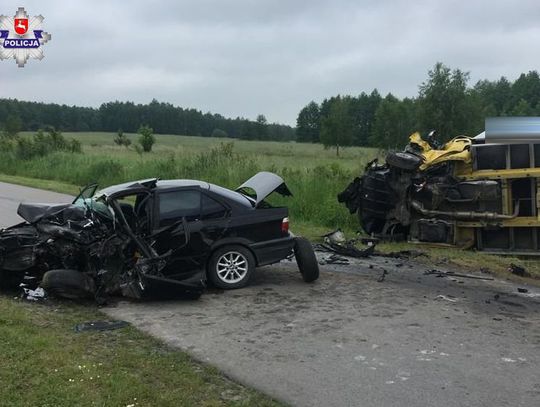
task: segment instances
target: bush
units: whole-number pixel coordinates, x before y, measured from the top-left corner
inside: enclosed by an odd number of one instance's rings
[[[148,126],[144,125],[146,126],[141,126],[138,131],[140,135],[139,140],[139,142],[144,152],[150,152],[156,140],[153,134],[153,129]]]
[[[37,157],[42,157],[53,152],[62,152],[81,153],[82,151],[81,143],[75,139],[67,139],[58,131],[51,127],[46,134],[40,129],[31,139],[22,137],[17,139],[16,142],[15,153],[17,158],[24,160],[28,160]]]
[[[131,145],[131,141],[128,137],[124,135],[123,131],[120,128],[117,133],[117,135],[114,139],[115,144],[122,146],[128,147]]]
[[[224,138],[228,137],[228,133],[222,129],[216,128],[212,131],[211,136],[212,137],[220,138]]]

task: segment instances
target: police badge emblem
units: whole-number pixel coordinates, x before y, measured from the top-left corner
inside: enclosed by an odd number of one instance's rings
[[[19,7],[14,17],[0,15],[0,60],[9,59],[14,58],[19,67],[24,67],[29,58],[32,58],[40,60],[44,57],[42,47],[47,42],[51,40],[51,35],[42,30],[42,24],[44,17],[40,15],[30,18],[23,7]]]

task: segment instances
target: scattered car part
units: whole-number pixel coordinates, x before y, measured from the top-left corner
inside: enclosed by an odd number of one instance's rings
[[[342,244],[346,243],[346,238],[344,234],[340,229],[337,229],[333,231],[326,234],[322,236],[324,240],[324,241],[328,241],[333,243],[336,244]]]
[[[306,239],[302,237],[297,237],[296,240],[294,250],[296,261],[298,265],[299,269],[304,281],[309,283],[314,281],[319,278],[319,269],[317,259],[312,246],[310,242]]]
[[[49,293],[58,296],[71,299],[92,298],[95,293],[95,284],[93,279],[88,275],[77,270],[61,269],[57,269],[53,270],[50,270],[44,273],[41,283],[41,287],[45,289]]]
[[[114,330],[129,326],[128,322],[120,320],[116,320],[112,321],[94,321],[82,323],[75,325],[74,330],[75,332],[96,331],[101,331]]]
[[[385,280],[386,276],[388,273],[389,272],[385,269],[383,269],[381,274],[379,278],[378,277],[377,282],[383,282]]]
[[[508,269],[509,272],[513,274],[517,275],[521,277],[528,277],[532,276],[530,274],[525,268],[512,263],[511,263]]]
[[[346,265],[350,264],[350,260],[346,257],[340,256],[334,253],[327,257],[320,260],[319,263],[321,265],[329,264]]]
[[[469,274],[459,273],[452,271],[442,271],[434,269],[430,270],[424,271],[424,275],[436,275],[436,277],[457,277],[482,280],[491,281],[495,279],[491,277],[486,277]]]

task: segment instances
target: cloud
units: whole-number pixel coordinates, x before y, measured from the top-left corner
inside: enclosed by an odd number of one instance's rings
[[[319,101],[335,94],[357,94],[377,88],[383,94],[391,92],[400,97],[416,95],[418,87],[436,61],[471,72],[472,82],[483,78],[494,79],[504,75],[512,79],[522,72],[539,68],[540,58],[535,51],[540,33],[540,8],[534,0],[510,4],[506,1],[427,1],[394,1],[390,2],[341,0],[331,1],[240,0],[232,1],[156,1],[151,3],[141,0],[126,2],[100,1],[46,1],[27,0],[24,6],[30,15],[41,14],[45,17],[44,26],[52,35],[52,41],[45,46],[45,60],[28,62],[25,68],[18,69],[13,61],[0,61],[0,97],[94,106],[110,100],[131,100],[144,104],[153,98],[185,107],[192,107],[233,117],[242,116],[254,119],[261,112],[270,120],[294,124],[298,111],[311,100]],[[20,3],[9,0],[2,2],[0,14],[13,14]]]

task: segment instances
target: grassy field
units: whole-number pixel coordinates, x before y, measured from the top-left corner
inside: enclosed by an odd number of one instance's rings
[[[280,404],[261,394],[237,384],[222,376],[216,369],[197,363],[184,353],[170,348],[131,327],[112,331],[75,333],[74,326],[79,323],[104,319],[95,307],[69,303],[55,302],[47,304],[35,304],[0,296],[0,405],[9,406],[201,406],[276,406]]]
[[[97,181],[104,186],[125,181],[151,177],[200,179],[233,188],[239,185],[258,171],[265,170],[278,173],[284,178],[295,196],[283,201],[290,209],[291,224],[307,226],[321,226],[328,230],[339,227],[352,231],[357,229],[356,218],[349,215],[345,207],[337,202],[336,194],[344,189],[353,178],[361,173],[366,163],[379,154],[377,150],[354,147],[342,149],[341,157],[336,157],[335,151],[324,149],[321,145],[254,141],[163,135],[157,135],[157,142],[152,152],[140,155],[134,149],[115,145],[113,141],[115,133],[65,133],[66,138],[72,137],[80,141],[83,147],[83,154],[58,152],[28,160],[17,159],[13,154],[0,152],[0,173],[13,176],[51,180],[74,185],[81,185]],[[133,142],[137,135],[127,134]]]

